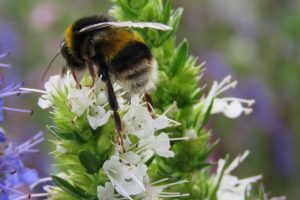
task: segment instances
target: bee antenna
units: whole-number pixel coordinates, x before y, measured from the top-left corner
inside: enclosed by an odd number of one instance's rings
[[[60,50],[59,52],[56,53],[48,65],[43,74],[41,80],[41,82],[43,82],[46,75],[53,63],[59,54],[61,54]]]

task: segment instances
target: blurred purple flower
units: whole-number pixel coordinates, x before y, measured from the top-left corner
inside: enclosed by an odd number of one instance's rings
[[[0,155],[0,200],[10,199],[9,196],[18,194],[20,195],[24,195],[23,193],[15,190],[17,188],[23,185],[28,185],[33,183],[39,180],[38,174],[36,170],[26,167],[22,161],[20,157],[26,153],[38,153],[39,151],[38,149],[32,148],[44,140],[42,136],[44,132],[40,132],[19,146],[15,144],[11,143],[6,144],[3,149],[0,149],[1,154]],[[3,141],[1,145],[4,145]]]
[[[10,85],[5,87],[0,90],[0,123],[4,122],[3,121],[3,110],[6,110],[18,112],[31,113],[32,115],[32,110],[24,109],[20,109],[8,107],[3,106],[4,101],[3,98],[8,96],[24,94],[25,93],[30,93],[26,91],[20,91],[19,88],[23,85],[21,84],[12,84]],[[0,59],[8,56],[10,54],[6,53],[2,53],[4,54],[0,54]],[[0,63],[0,67],[11,67],[9,66],[11,65],[7,64]],[[0,81],[0,85],[2,85],[2,81],[1,81]],[[2,80],[3,79],[1,78],[0,80]]]
[[[5,131],[0,127],[0,143],[2,143],[6,142],[7,138],[6,137]]]
[[[11,65],[10,64],[0,63],[0,67],[7,68],[9,68]],[[0,59],[1,59],[8,56],[10,54],[6,53],[2,53],[4,54],[0,54]]]
[[[17,188],[24,185],[29,185],[39,180],[38,174],[36,170],[26,167],[21,159],[22,155],[26,153],[37,153],[40,151],[34,147],[45,139],[42,137],[43,133],[41,132],[37,134],[33,137],[22,144],[18,145],[8,141],[5,131],[0,127],[0,200],[4,200],[15,199],[19,196],[27,195],[22,192],[18,191]],[[28,92],[19,90],[22,84],[11,84],[11,85],[4,87],[0,90],[0,123],[4,122],[3,121],[3,110],[6,110],[19,112],[32,113],[31,110],[20,109],[8,107],[4,107],[4,97],[26,93]],[[0,63],[0,67],[6,68],[11,66],[8,64]],[[6,57],[9,53],[0,54],[0,59]],[[0,85],[2,86],[2,77],[0,74]]]

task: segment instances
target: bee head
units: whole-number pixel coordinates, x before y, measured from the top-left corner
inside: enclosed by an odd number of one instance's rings
[[[63,40],[60,46],[60,51],[67,64],[68,67],[77,69],[79,70],[84,69],[85,65],[85,61],[82,58],[76,57],[72,50],[72,49],[67,46],[67,42],[64,40]]]
[[[68,48],[67,48],[65,40],[63,40],[60,45],[60,51],[63,57],[66,59],[66,57],[67,57],[69,53],[68,52]]]

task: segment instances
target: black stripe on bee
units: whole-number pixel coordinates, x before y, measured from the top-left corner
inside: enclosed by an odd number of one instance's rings
[[[147,46],[147,45],[141,42],[136,41],[132,41],[127,44],[125,48],[124,48],[119,52],[117,54],[113,59],[111,62],[112,71],[115,73],[121,73],[132,69],[137,66],[137,64],[146,59],[150,60],[152,58],[152,54],[150,50]]]
[[[130,80],[138,78],[146,74],[147,73],[149,73],[149,67],[146,68],[145,66],[144,68],[134,71],[134,73],[131,73],[125,76],[126,79]]]

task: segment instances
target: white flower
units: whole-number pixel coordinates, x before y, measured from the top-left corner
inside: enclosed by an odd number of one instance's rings
[[[106,182],[104,187],[100,185],[97,188],[97,194],[98,200],[114,200],[114,189],[113,185],[109,182]]]
[[[44,87],[46,91],[44,93],[39,99],[38,101],[38,105],[43,109],[45,109],[50,107],[53,105],[52,101],[52,96],[58,96],[58,92],[67,93],[68,91],[69,90],[76,87],[76,83],[75,81],[69,72],[64,76],[59,75],[51,76],[50,79],[45,83]]]
[[[248,106],[251,107],[254,102],[254,100],[249,100],[234,98],[216,98],[215,100],[214,98],[213,108],[212,106],[211,114],[222,113],[229,118],[236,118],[240,116],[243,112],[246,114],[248,114],[252,112],[252,109],[247,107],[243,107],[242,103],[244,103]]]
[[[238,179],[238,177],[234,176],[231,175],[231,172],[246,158],[250,151],[246,151],[243,155],[237,157],[225,170],[219,186],[218,193],[217,191],[218,200],[243,200],[245,199],[245,195],[249,190],[251,187],[251,183],[254,183],[263,177],[260,175],[248,178],[242,179]],[[225,159],[220,159],[218,162],[218,167],[215,182],[216,185],[219,180],[222,172],[224,168],[225,163]]]
[[[235,118],[239,117],[242,113],[248,114],[252,112],[252,108],[250,107],[254,104],[254,100],[249,100],[231,97],[227,98],[215,98],[218,96],[222,93],[230,88],[234,88],[237,84],[237,81],[231,81],[231,77],[227,76],[219,83],[215,81],[212,86],[207,96],[206,97],[201,99],[200,103],[203,107],[203,113],[206,113],[208,109],[212,102],[213,101],[213,105],[211,110],[211,114],[222,113],[229,118]]]
[[[131,99],[131,104],[128,111],[123,118],[125,123],[126,129],[129,134],[135,135],[139,138],[145,138],[149,136],[153,135],[156,130],[160,130],[166,128],[170,126],[169,119],[164,115],[162,115],[154,119],[152,117],[150,113],[147,109],[146,106],[140,104],[140,100],[139,96],[134,95]]]
[[[179,192],[164,192],[165,189],[169,189],[170,187],[175,185],[187,183],[189,181],[184,180],[176,182],[170,183],[160,184],[162,183],[171,180],[168,178],[162,179],[152,183],[151,184],[148,176],[145,176],[144,181],[146,189],[144,192],[138,195],[137,196],[138,199],[149,200],[158,200],[168,198],[174,198],[178,197],[178,198],[191,196],[189,195],[191,194],[183,194]],[[156,185],[159,184],[161,185]]]
[[[52,101],[50,99],[49,95],[45,95],[47,94],[43,95],[39,98],[38,103],[38,105],[43,109],[44,109],[51,107],[53,105]]]
[[[73,88],[75,89],[70,90],[68,94],[68,98],[71,102],[71,111],[77,114],[77,116],[81,116],[89,107],[93,106],[96,102],[95,98],[96,98],[94,93],[92,93],[91,88],[87,87],[84,87],[80,89]]]
[[[103,168],[110,180],[112,184],[118,193],[130,199],[132,199],[129,195],[135,195],[140,193],[144,191],[145,189],[143,182],[144,176],[146,175],[147,167],[146,165],[140,162],[141,160],[138,155],[132,152],[127,152],[118,156],[114,155],[108,160],[104,163]]]
[[[109,118],[111,115],[112,111],[107,111],[101,106],[97,106],[90,109],[89,110],[87,114],[87,117],[90,125],[94,130],[103,125],[106,124],[109,119]]]
[[[107,96],[105,83],[100,79],[102,78],[98,78],[96,81],[94,86],[93,91],[96,95],[96,105],[103,105],[107,103],[108,101]]]
[[[148,110],[144,107],[140,105],[131,105],[128,111],[124,117],[123,120],[124,118],[125,125],[128,133],[135,135],[140,138],[143,138],[153,134],[154,133],[154,129],[152,121],[153,121],[152,117]]]
[[[138,152],[143,156],[144,163],[145,162],[153,156],[155,152],[159,156],[167,158],[170,157],[174,157],[174,152],[173,152],[169,149],[171,148],[169,136],[165,133],[162,133],[157,136],[155,136],[153,135],[146,138],[140,140],[138,144],[140,148],[139,148]]]

